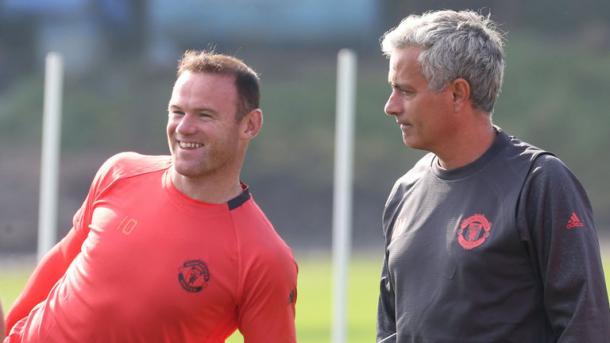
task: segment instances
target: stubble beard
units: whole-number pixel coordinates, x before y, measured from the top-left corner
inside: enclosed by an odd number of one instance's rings
[[[175,172],[185,177],[192,179],[202,179],[211,177],[217,175],[226,174],[231,171],[231,165],[235,163],[234,159],[237,153],[223,150],[209,149],[212,148],[208,146],[204,148],[209,150],[205,151],[198,160],[181,160],[174,152],[172,157],[174,165]]]

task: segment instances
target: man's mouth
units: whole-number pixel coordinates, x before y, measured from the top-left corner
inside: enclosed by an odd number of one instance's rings
[[[196,149],[198,148],[203,147],[203,144],[194,142],[190,142],[178,141],[178,144],[180,148],[185,149]]]

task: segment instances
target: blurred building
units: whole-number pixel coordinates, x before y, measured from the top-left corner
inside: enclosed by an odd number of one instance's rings
[[[59,51],[65,56],[66,64],[73,73],[84,70],[110,55],[143,54],[155,63],[174,63],[176,54],[186,47],[207,48],[218,44],[244,47],[250,45],[317,46],[339,42],[355,44],[369,40],[376,34],[374,29],[379,25],[381,12],[379,2],[374,0],[186,0],[178,2],[171,0],[43,0],[34,1],[6,0],[0,3],[0,63],[6,63],[14,57],[25,55],[30,56],[31,60],[14,62],[29,63],[41,60],[48,51]]]

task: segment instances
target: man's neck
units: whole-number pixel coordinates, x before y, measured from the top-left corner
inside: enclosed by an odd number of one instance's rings
[[[479,125],[471,126],[460,130],[459,132],[451,142],[447,142],[445,149],[440,149],[436,153],[439,159],[439,163],[442,168],[448,170],[461,167],[473,162],[483,155],[491,146],[496,136],[496,131],[489,120],[488,123]]]
[[[243,190],[240,181],[239,174],[228,176],[224,175],[220,176],[211,175],[198,178],[192,178],[179,174],[171,167],[170,174],[172,182],[178,190],[190,198],[209,203],[224,203],[238,196]]]

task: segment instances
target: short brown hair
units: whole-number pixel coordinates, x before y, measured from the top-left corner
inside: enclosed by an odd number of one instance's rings
[[[252,110],[258,108],[260,100],[259,77],[255,71],[238,58],[222,54],[218,54],[211,51],[207,51],[187,50],[179,62],[177,70],[177,78],[186,71],[208,73],[231,75],[235,77],[235,84],[238,95],[237,112],[237,118],[239,119]]]

